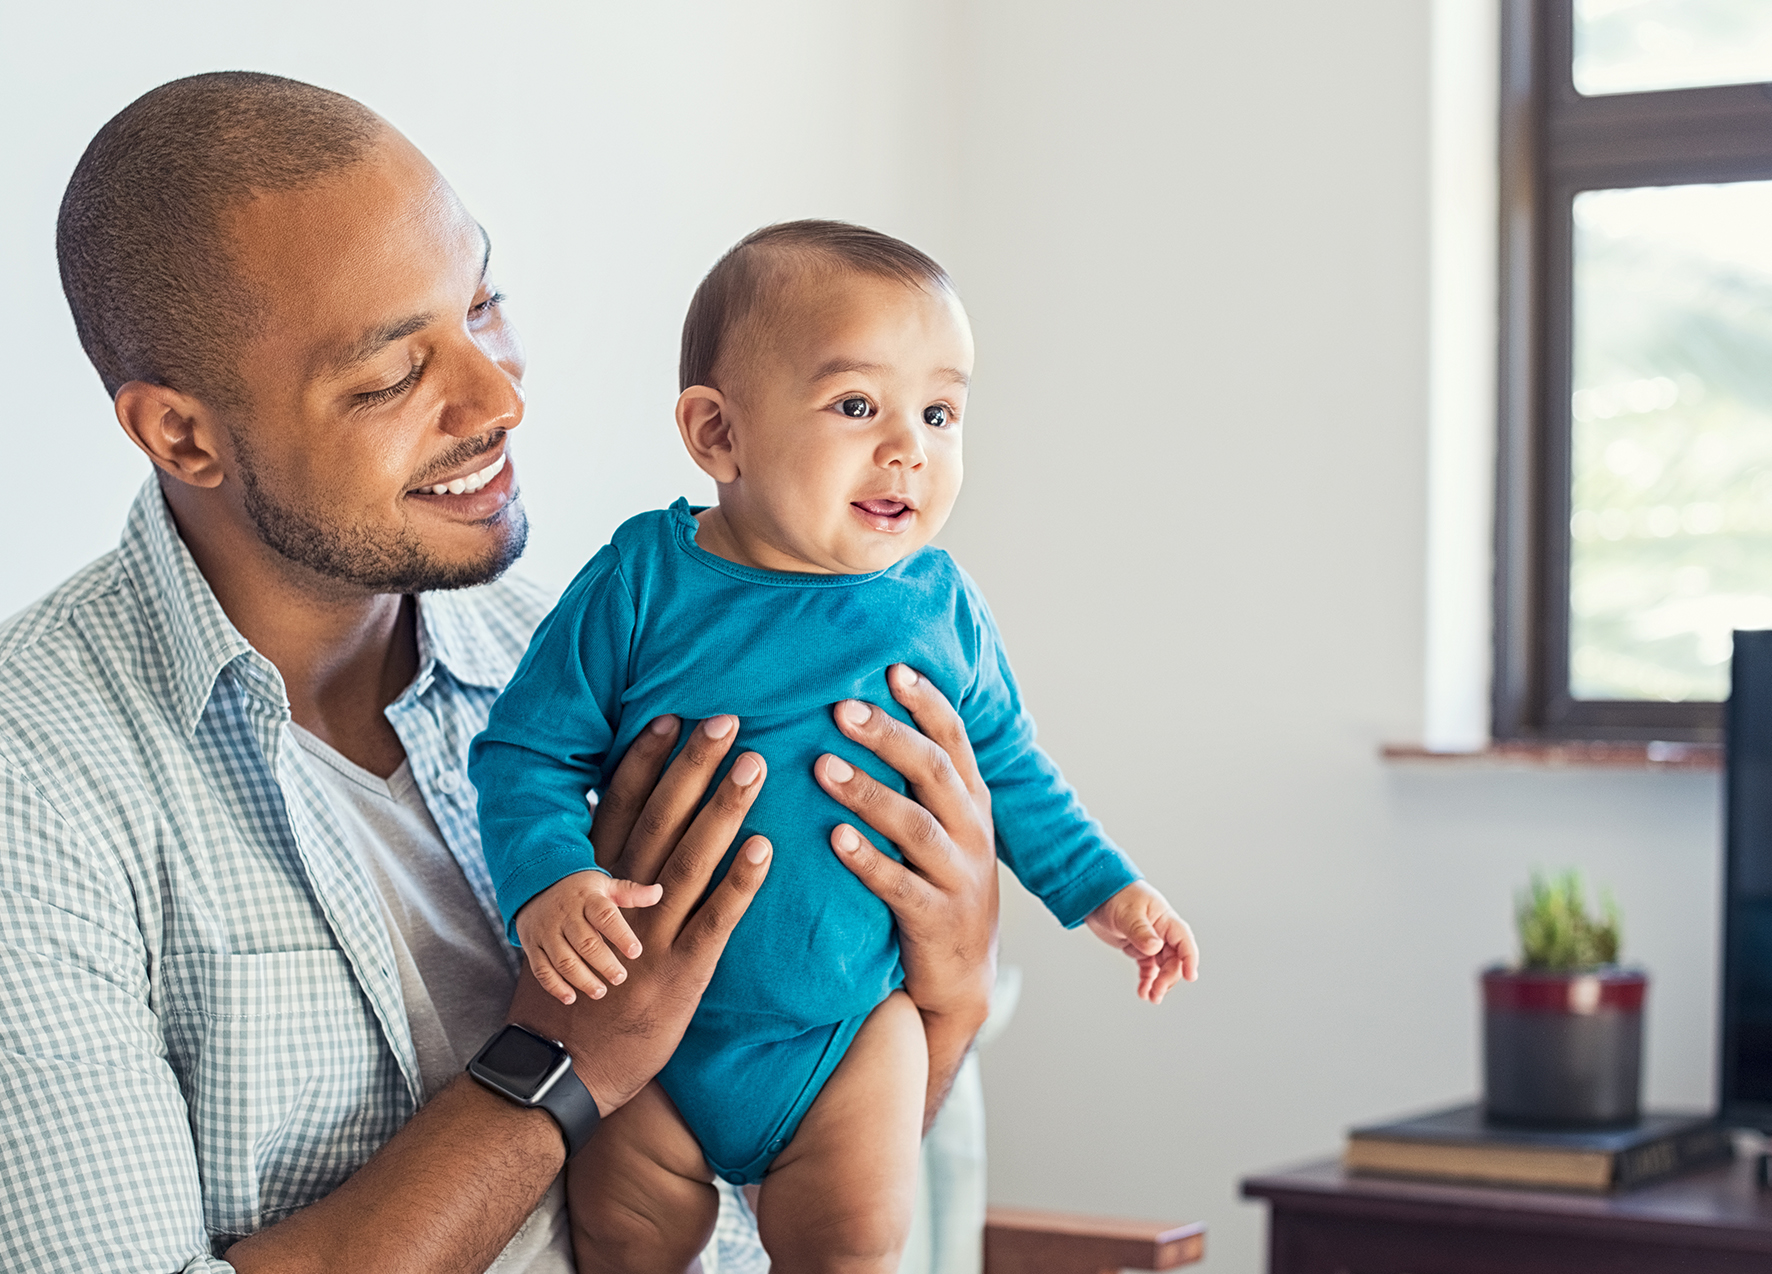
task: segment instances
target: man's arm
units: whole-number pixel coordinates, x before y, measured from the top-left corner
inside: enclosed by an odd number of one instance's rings
[[[898,924],[907,991],[922,1013],[931,1054],[924,1126],[934,1120],[986,1014],[995,977],[998,892],[989,790],[981,777],[963,724],[952,706],[927,679],[898,664],[887,679],[895,699],[911,713],[917,731],[872,706],[850,701],[837,705],[833,716],[844,735],[867,747],[906,779],[910,796],[899,795],[830,753],[818,759],[814,770],[821,787],[904,853],[902,865],[878,851],[857,829],[846,824],[834,829],[831,842],[840,859],[892,909]]]
[[[565,1153],[558,1128],[546,1113],[516,1107],[463,1077],[436,1097],[345,1184],[308,1208],[232,1247],[227,1258],[242,1273],[351,1269],[475,1274],[486,1267],[534,1207],[561,1167]],[[668,888],[663,902],[633,918],[647,952],[610,996],[565,1007],[544,993],[526,973],[520,981],[509,1017],[565,1043],[579,1073],[605,1113],[623,1104],[669,1060],[732,930],[767,873],[770,846],[754,837],[707,900],[695,906],[763,781],[762,765],[746,766],[742,756],[700,813],[668,829],[650,828],[645,844]],[[701,730],[664,775],[673,786],[703,793],[736,735],[713,738]],[[675,724],[663,734],[647,733],[620,766],[610,786],[624,795],[656,775],[676,738]]]
[[[169,1060],[159,1020],[149,1005],[148,959],[127,879],[115,864],[90,849],[25,774],[0,757],[0,1181],[0,1267],[8,1269],[89,1269],[224,1270],[210,1255],[190,1119]]]

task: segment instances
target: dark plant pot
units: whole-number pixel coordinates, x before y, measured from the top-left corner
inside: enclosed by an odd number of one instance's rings
[[[1638,1121],[1640,1106],[1643,1007],[1648,980],[1642,972],[1611,968],[1579,973],[1556,973],[1495,968],[1482,973],[1484,1004],[1485,1114],[1490,1122],[1515,1125],[1570,1128],[1630,1125]]]

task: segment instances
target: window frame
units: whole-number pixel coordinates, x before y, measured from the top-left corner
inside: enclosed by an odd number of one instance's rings
[[[1492,734],[1498,739],[1718,740],[1721,736],[1722,703],[1576,700],[1568,691],[1573,322],[1573,198],[1585,190],[1772,179],[1772,84],[1735,85],[1583,97],[1572,83],[1574,0],[1501,0],[1498,419]]]

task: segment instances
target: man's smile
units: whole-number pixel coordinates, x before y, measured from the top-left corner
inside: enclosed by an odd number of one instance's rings
[[[470,494],[479,490],[494,480],[505,467],[508,459],[508,453],[501,452],[497,459],[480,469],[463,476],[417,489],[419,493],[427,493],[439,496]]]
[[[428,482],[407,492],[407,498],[438,508],[456,519],[478,522],[496,516],[516,496],[515,469],[510,463],[509,447],[501,447],[496,458],[477,469],[438,481]]]

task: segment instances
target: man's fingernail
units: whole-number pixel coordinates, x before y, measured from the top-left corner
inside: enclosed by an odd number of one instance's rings
[[[605,988],[599,987],[590,992],[593,999],[599,999],[603,997],[605,993]]]
[[[759,839],[746,845],[742,852],[747,860],[753,864],[761,864],[768,856],[770,851],[768,843]]]
[[[918,675],[906,665],[897,665],[890,671],[893,684],[901,689],[908,689],[914,687],[918,681]]]
[[[652,734],[662,736],[672,731],[677,724],[677,717],[667,714],[656,719],[650,724],[649,729]]]
[[[866,724],[872,714],[870,706],[855,700],[844,701],[839,710],[842,720],[852,726],[858,727]]]
[[[612,984],[619,984],[626,980],[626,974],[624,970],[615,974],[610,980]]]
[[[847,853],[854,853],[860,846],[860,837],[851,827],[843,826],[837,830],[835,839],[837,848],[841,851]]]
[[[729,715],[720,715],[706,719],[703,725],[704,732],[711,738],[720,739],[724,737],[731,731],[734,719]]]
[[[642,946],[637,942],[630,945],[627,949],[627,954],[629,958],[636,958],[642,954]]]
[[[761,771],[761,765],[753,754],[747,753],[739,758],[734,764],[730,772],[734,782],[741,787],[747,787],[754,783]]]
[[[839,783],[846,783],[854,777],[854,769],[846,762],[837,756],[830,756],[827,762],[827,775],[833,781]]]

